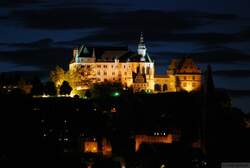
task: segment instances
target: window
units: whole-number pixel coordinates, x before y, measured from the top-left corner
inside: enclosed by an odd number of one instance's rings
[[[168,84],[164,84],[163,87],[163,91],[167,91],[168,90],[167,85]]]
[[[192,83],[192,87],[195,87],[197,85],[194,83]]]
[[[115,72],[112,72],[112,75],[115,75]]]
[[[124,72],[124,75],[127,75],[127,72]]]
[[[195,76],[193,76],[193,80],[195,80]]]
[[[108,72],[104,71],[104,75],[107,75],[107,73]]]
[[[107,65],[103,65],[104,68],[107,68]]]
[[[155,90],[157,91],[161,91],[161,85],[159,84],[155,84]]]
[[[125,64],[124,66],[124,70],[126,68]]]
[[[186,76],[184,76],[184,80],[187,80]]]
[[[100,70],[98,70],[97,73],[97,75],[101,75]]]
[[[185,81],[183,84],[183,87],[186,87],[187,85]]]
[[[101,65],[97,65],[97,68],[101,68]]]

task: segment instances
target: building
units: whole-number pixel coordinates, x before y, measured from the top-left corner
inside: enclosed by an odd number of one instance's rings
[[[147,144],[161,144],[161,143],[165,144],[169,144],[173,143],[173,139],[171,134],[166,134],[168,135],[163,134],[165,135],[136,135],[135,138],[135,151],[138,151],[140,149],[140,145],[144,143]]]
[[[173,92],[185,90],[189,92],[195,90],[199,90],[201,86],[201,71],[196,66],[191,58],[184,58],[180,60],[173,59],[168,68],[165,75],[159,75],[155,74],[155,70],[154,63],[151,59],[147,51],[146,45],[144,41],[143,34],[141,34],[138,46],[137,53],[131,51],[126,47],[87,47],[85,44],[78,48],[73,49],[73,59],[69,66],[69,72],[76,72],[90,77],[94,83],[107,81],[112,82],[121,82],[124,87],[132,87],[134,92],[139,92],[143,91],[152,93],[163,92]],[[87,89],[89,87],[83,82],[76,81],[75,84],[77,90]]]

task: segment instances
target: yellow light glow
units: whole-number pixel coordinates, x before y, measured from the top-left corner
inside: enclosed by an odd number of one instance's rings
[[[193,83],[189,82],[186,84],[187,85],[182,88],[188,92],[191,92],[193,89],[192,84]]]
[[[91,141],[85,141],[84,144],[84,152],[87,153],[97,153],[98,151],[98,146],[97,142]]]

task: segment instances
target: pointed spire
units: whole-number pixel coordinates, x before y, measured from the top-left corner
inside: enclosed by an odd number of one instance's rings
[[[143,31],[142,33],[141,31],[140,39],[139,43],[142,44],[144,43]]]
[[[83,51],[84,54],[89,54],[89,52],[86,46],[84,46]]]

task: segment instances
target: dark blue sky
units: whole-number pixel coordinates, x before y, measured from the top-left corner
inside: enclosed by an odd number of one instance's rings
[[[72,48],[78,46],[83,43],[101,45],[127,45],[134,51],[138,40],[140,32],[144,32],[146,43],[149,53],[156,63],[158,73],[164,73],[170,59],[174,57],[191,56],[203,68],[208,64],[212,64],[216,85],[218,87],[239,90],[250,90],[250,1],[246,0],[174,0],[170,1],[164,0],[139,0],[135,1],[119,0],[25,0],[1,0],[0,5],[0,72],[6,71],[27,70],[48,71],[58,64],[66,68],[68,63],[71,58]],[[236,100],[235,102],[246,104],[242,101]],[[250,112],[250,107],[245,108]]]

